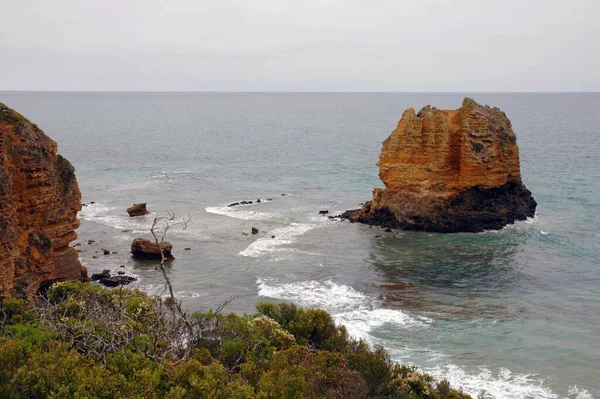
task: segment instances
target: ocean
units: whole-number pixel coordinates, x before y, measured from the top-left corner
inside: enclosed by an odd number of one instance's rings
[[[152,262],[135,262],[128,252],[134,237],[148,237],[153,218],[173,211],[178,219],[191,218],[186,229],[176,226],[167,232],[176,258],[167,268],[175,289],[188,310],[205,311],[234,296],[226,311],[252,312],[258,300],[286,301],[327,310],[355,336],[386,348],[395,361],[413,364],[438,378],[444,378],[476,397],[483,390],[487,398],[600,398],[600,93],[94,93],[0,92],[0,100],[29,118],[58,143],[60,153],[73,163],[86,206],[79,214],[80,259],[91,273],[122,266],[139,280],[132,285],[158,295],[165,294],[162,278]],[[376,165],[383,140],[392,132],[406,107],[420,108],[428,104],[441,108],[458,108],[464,96],[503,109],[511,120],[520,150],[522,179],[538,203],[536,217],[499,230],[475,234],[437,234],[395,231],[388,234],[381,229],[329,219],[318,211],[334,215],[360,206],[381,183]],[[125,210],[135,202],[147,202],[151,215],[130,219]],[[249,205],[227,207],[242,200],[256,201]],[[119,253],[103,256],[101,247]]]

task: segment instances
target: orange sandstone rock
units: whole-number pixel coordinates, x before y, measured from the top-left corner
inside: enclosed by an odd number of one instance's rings
[[[417,113],[411,108],[404,112],[398,126],[384,142],[378,165],[380,169],[379,176],[387,188],[374,190],[372,201],[368,202],[360,209],[346,212],[343,216],[353,221],[393,228],[443,232],[469,231],[474,232],[490,229],[498,229],[517,220],[523,220],[534,215],[537,204],[521,181],[519,155],[516,138],[509,120],[501,110],[480,105],[470,99],[465,99],[461,108],[454,110],[441,110],[428,106]]]
[[[15,111],[0,103],[0,296],[7,296],[22,292],[31,297],[42,287],[52,282],[87,277],[86,271],[79,261],[77,251],[69,246],[70,242],[77,238],[76,228],[80,225],[76,215],[81,208],[81,197],[73,167],[65,158],[57,154],[57,144],[35,125]]]

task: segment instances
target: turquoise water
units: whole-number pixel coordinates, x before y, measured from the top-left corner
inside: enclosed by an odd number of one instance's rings
[[[228,310],[250,313],[258,299],[285,300],[326,309],[354,335],[387,348],[394,359],[411,363],[476,395],[483,389],[492,398],[587,398],[600,396],[600,179],[600,94],[384,93],[329,94],[323,93],[0,93],[0,101],[24,114],[59,143],[59,151],[74,164],[85,202],[95,201],[80,213],[81,260],[93,272],[123,264],[128,271],[139,276],[138,286],[156,294],[162,291],[161,279],[152,264],[133,262],[127,249],[135,236],[147,236],[152,217],[130,219],[124,210],[134,202],[148,202],[150,210],[160,215],[169,210],[192,219],[187,230],[170,230],[168,239],[175,245],[175,259],[169,271],[178,293],[189,308],[199,310],[215,306],[230,296],[236,296]],[[523,180],[539,204],[535,218],[498,231],[473,234],[386,233],[379,229],[330,220],[318,214],[319,209],[338,214],[370,198],[373,187],[381,187],[376,166],[382,141],[391,133],[405,108],[430,104],[439,108],[457,108],[466,94],[481,103],[499,106],[510,118],[518,138]],[[228,209],[230,202],[262,198],[262,203]],[[92,259],[103,246],[120,253]],[[257,235],[248,234],[252,226],[260,229]]]

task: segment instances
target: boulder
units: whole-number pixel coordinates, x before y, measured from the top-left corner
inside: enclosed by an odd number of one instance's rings
[[[142,238],[135,238],[131,245],[131,252],[134,258],[143,259],[160,260],[161,256],[160,249],[162,248],[163,253],[166,259],[174,259],[172,252],[173,247],[171,243],[165,241],[160,244],[160,248],[155,241]]]
[[[130,217],[133,217],[146,215],[150,213],[146,208],[147,204],[148,203],[133,203],[135,204],[131,207],[127,208],[127,211]]]
[[[352,222],[358,222],[390,228],[448,233],[455,232],[476,232],[502,228],[506,225],[534,216],[537,203],[521,181],[519,151],[511,124],[505,113],[498,108],[480,105],[471,99],[465,98],[461,108],[454,110],[440,110],[428,105],[417,113],[411,108],[404,112],[398,126],[384,142],[379,161],[379,175],[386,189],[376,188],[371,201],[365,203],[362,208],[345,212],[342,216]]]

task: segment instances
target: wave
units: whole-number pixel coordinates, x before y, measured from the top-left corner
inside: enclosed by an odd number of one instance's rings
[[[448,380],[452,386],[458,387],[475,398],[483,392],[486,399],[524,399],[528,398],[551,399],[565,398],[578,399],[593,399],[586,389],[580,389],[575,386],[570,387],[566,395],[559,395],[543,384],[546,380],[535,374],[516,374],[505,368],[499,368],[495,374],[487,367],[480,367],[478,372],[469,373],[459,366],[452,364],[425,369],[423,370],[439,380],[444,379]]]
[[[399,361],[409,354],[412,358],[417,353],[426,358],[428,364],[438,364],[448,360],[447,356],[427,348],[406,348],[403,344],[391,349],[389,343],[377,337],[378,330],[386,329],[401,332],[430,328],[433,324],[433,320],[427,317],[414,315],[398,309],[383,308],[380,300],[358,291],[351,287],[328,280],[321,282],[313,280],[284,284],[278,283],[277,279],[257,278],[258,296],[292,302],[308,308],[321,308],[329,312],[337,323],[344,325],[351,336],[362,339],[371,345],[385,345],[393,360]],[[482,367],[475,371],[468,371],[463,367],[453,364],[419,368],[439,380],[446,379],[454,386],[475,397],[483,393],[486,399],[524,399],[528,398],[555,399],[562,397],[573,399],[592,399],[588,391],[574,387],[570,387],[566,396],[559,396],[544,384],[546,380],[535,374],[516,374],[505,368],[500,368],[494,373],[490,368]]]
[[[259,212],[239,209],[250,205],[238,205],[240,206],[232,207],[225,206],[221,207],[209,207],[205,208],[206,212],[230,217],[245,220],[265,220],[274,218],[280,216],[280,213],[270,212]]]
[[[168,289],[166,284],[146,284],[144,285],[138,285],[139,289],[145,292],[150,296],[159,296],[162,298],[166,298],[170,296]],[[187,291],[183,290],[174,292],[175,297],[179,299],[188,298],[198,298],[205,295],[194,291]]]
[[[376,329],[387,326],[404,329],[411,329],[428,328],[432,320],[426,317],[415,317],[401,310],[382,308],[379,300],[358,291],[351,287],[336,283],[330,280],[319,282],[314,280],[285,284],[279,284],[274,280],[262,279],[257,279],[259,296],[294,302],[302,306],[313,308],[321,308],[327,310],[338,324],[345,325],[350,335],[363,339],[369,343],[373,343],[371,332]]]
[[[292,224],[272,230],[265,237],[261,237],[251,244],[244,250],[239,253],[240,256],[253,257],[259,257],[271,252],[296,252],[299,250],[288,248],[280,248],[282,245],[291,244],[300,236],[316,227],[318,225],[312,224],[292,223]]]
[[[94,204],[90,204],[82,208],[82,209],[78,214],[78,218],[88,221],[104,225],[118,229],[137,230],[148,232],[152,224],[153,216],[144,216],[132,218],[125,213],[124,215],[116,215],[113,213],[116,207],[110,207],[103,204],[96,203]]]

